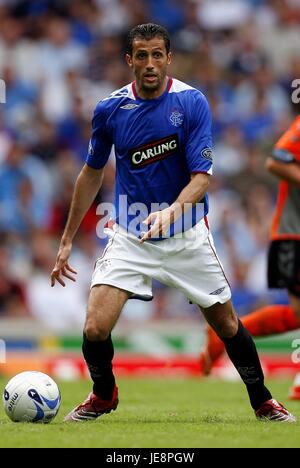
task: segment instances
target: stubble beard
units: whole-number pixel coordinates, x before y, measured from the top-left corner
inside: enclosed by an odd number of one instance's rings
[[[157,76],[157,80],[156,83],[147,83],[142,80],[140,88],[142,92],[143,92],[146,94],[150,94],[154,93],[158,91],[162,85],[162,84],[164,81],[165,77]]]

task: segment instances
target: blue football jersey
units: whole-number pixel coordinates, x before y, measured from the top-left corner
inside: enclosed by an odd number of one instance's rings
[[[160,97],[153,99],[142,99],[137,95],[134,82],[114,92],[107,98],[97,104],[92,123],[92,134],[86,164],[95,169],[100,169],[106,164],[113,145],[116,159],[115,203],[116,222],[126,229],[138,236],[147,228],[140,223],[152,212],[158,211],[172,204],[186,185],[190,182],[191,173],[212,173],[212,157],[211,112],[206,99],[200,91],[176,79],[169,78],[167,89]],[[189,229],[208,213],[208,197],[206,196],[201,200],[171,226],[168,236]]]

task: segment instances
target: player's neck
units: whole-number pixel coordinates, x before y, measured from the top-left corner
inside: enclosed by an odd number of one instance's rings
[[[169,77],[167,76],[166,76],[161,86],[156,90],[149,90],[141,88],[140,89],[136,81],[135,86],[137,95],[142,99],[155,99],[160,97],[165,91],[167,87],[169,81]]]

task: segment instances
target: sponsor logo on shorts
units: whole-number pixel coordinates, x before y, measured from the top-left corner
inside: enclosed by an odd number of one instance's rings
[[[225,289],[225,287],[221,287],[223,288],[220,288],[210,293],[209,295],[220,295]]]
[[[99,269],[102,273],[103,272],[108,269],[111,265],[111,261],[109,259],[105,259],[104,261],[103,259],[99,265]]]
[[[136,169],[155,162],[159,160],[163,159],[176,153],[179,146],[178,135],[174,134],[159,140],[154,141],[140,147],[135,148],[129,151],[131,162],[132,169]]]

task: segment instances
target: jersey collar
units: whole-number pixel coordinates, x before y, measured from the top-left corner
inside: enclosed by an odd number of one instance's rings
[[[162,94],[162,95],[156,98],[150,99],[144,99],[138,96],[136,89],[136,81],[132,82],[132,91],[134,96],[136,100],[147,101],[154,101],[159,100],[164,97],[167,93],[169,93],[171,87],[173,83],[173,79],[170,77],[168,77],[168,82],[165,90]]]

